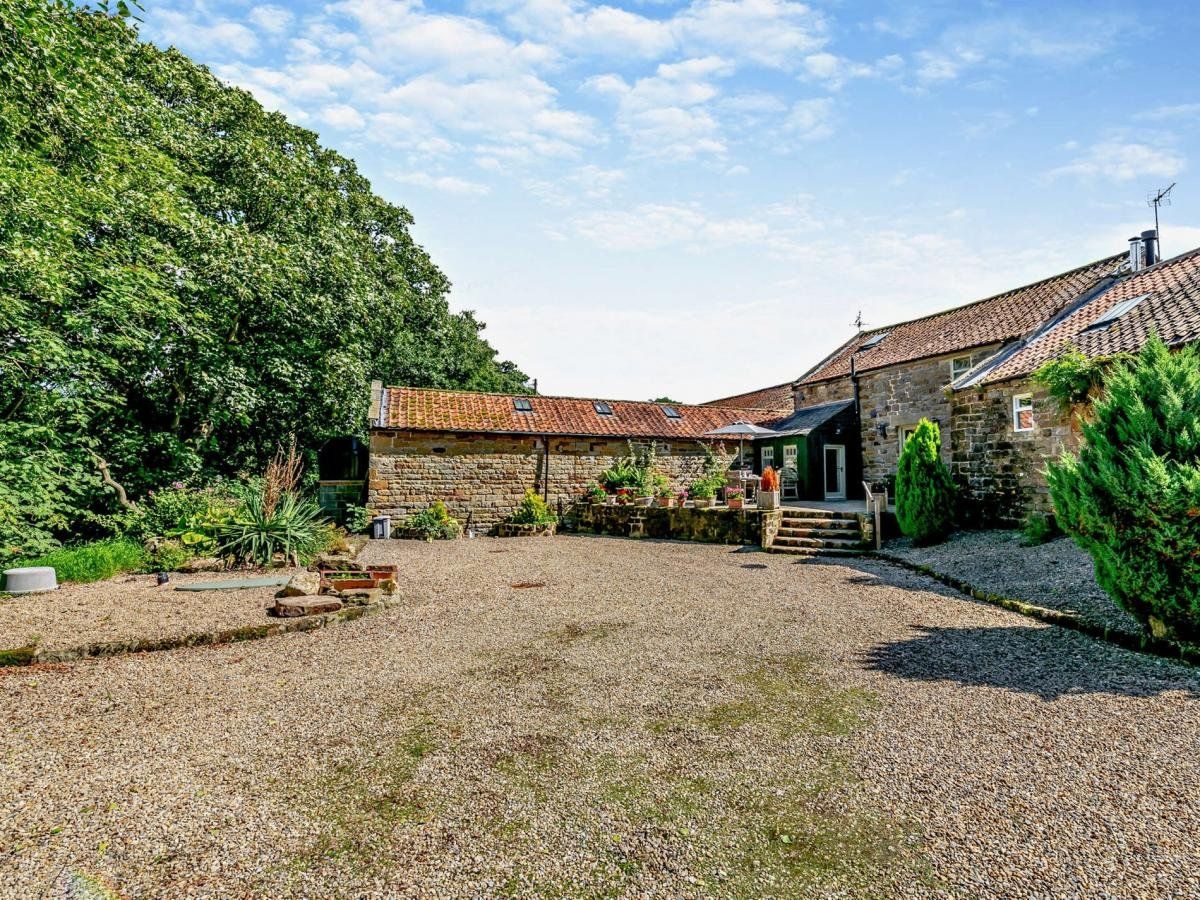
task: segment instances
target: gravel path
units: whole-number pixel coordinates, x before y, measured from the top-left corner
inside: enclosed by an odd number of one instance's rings
[[[0,682],[0,896],[60,895],[80,885],[111,884],[130,896],[654,896],[1195,896],[1200,857],[1194,837],[1200,830],[1200,674],[960,597],[932,581],[881,561],[836,565],[712,546],[586,537],[371,544],[361,560],[401,562],[401,607],[352,624],[236,646],[175,651],[5,673]]]
[[[26,595],[0,595],[0,649],[11,649],[36,643],[43,649],[73,648],[98,643],[164,638],[273,622],[266,613],[278,588],[253,588],[229,591],[177,592],[173,587],[183,584],[265,576],[284,578],[296,570],[281,569],[268,571],[241,571],[229,573],[172,574],[170,584],[158,586],[154,575],[124,575],[91,584],[65,584],[56,592]]]
[[[1009,530],[956,531],[947,542],[929,547],[913,547],[908,538],[889,541],[884,549],[913,563],[929,566],[936,572],[963,580],[978,589],[1053,609],[1073,612],[1093,623],[1134,634],[1142,633],[1140,625],[1114,602],[1096,583],[1092,559],[1067,537],[1060,537],[1042,545],[1027,547],[1021,545],[1021,532]]]

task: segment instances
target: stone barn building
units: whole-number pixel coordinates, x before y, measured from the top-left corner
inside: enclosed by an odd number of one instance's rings
[[[384,386],[373,385],[367,504],[374,512],[402,519],[441,499],[455,516],[484,528],[499,522],[516,508],[527,489],[533,488],[553,506],[575,500],[618,458],[629,455],[630,447],[654,442],[658,457],[657,469],[670,477],[674,489],[681,492],[702,473],[706,443],[729,465],[737,451],[737,442],[714,443],[705,433],[741,420],[760,423],[780,418],[781,410],[540,396],[523,396]]]

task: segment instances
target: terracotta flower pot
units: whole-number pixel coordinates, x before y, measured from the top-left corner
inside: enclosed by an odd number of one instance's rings
[[[739,510],[743,508],[744,498],[736,498],[727,500],[728,507],[733,510]]]

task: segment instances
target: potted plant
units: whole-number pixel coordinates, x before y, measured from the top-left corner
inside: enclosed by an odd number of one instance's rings
[[[658,506],[664,508],[668,508],[673,505],[674,493],[671,487],[669,478],[665,475],[661,473],[655,473],[651,479],[655,498]]]
[[[715,502],[716,489],[712,481],[707,478],[702,478],[692,483],[689,489],[689,494],[696,508],[708,508],[713,506]]]
[[[604,504],[608,502],[608,494],[598,483],[594,483],[588,487],[584,497],[585,501],[592,504]]]
[[[760,488],[757,498],[759,508],[765,510],[774,510],[780,507],[780,485],[778,473],[773,467],[768,466],[764,470],[761,477]]]
[[[726,503],[730,509],[739,510],[743,508],[744,500],[744,490],[736,488],[731,488],[726,491]]]

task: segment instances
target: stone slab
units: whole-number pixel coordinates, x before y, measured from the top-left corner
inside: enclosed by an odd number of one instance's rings
[[[209,582],[200,582],[184,585],[177,585],[174,590],[189,592],[247,589],[265,587],[280,587],[289,583],[290,577],[260,577],[258,578],[233,579]]]

